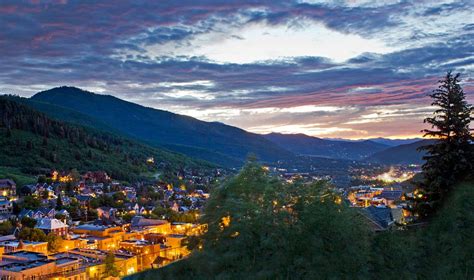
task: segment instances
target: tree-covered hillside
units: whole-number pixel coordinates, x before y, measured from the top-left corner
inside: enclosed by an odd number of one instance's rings
[[[124,134],[159,147],[164,147],[225,166],[232,167],[241,166],[250,152],[255,154],[263,161],[273,162],[295,156],[292,153],[257,134],[251,133],[244,130],[217,122],[206,122],[187,116],[175,114],[170,112],[146,107],[119,99],[113,96],[96,94],[72,87],[59,87],[38,93],[31,98],[33,101],[47,103],[65,107],[99,121],[100,125],[104,124]]]
[[[19,103],[9,97],[1,97],[0,102],[0,166],[10,167],[20,171],[24,174],[34,174],[49,169],[68,170],[74,168],[80,171],[95,170],[105,170],[115,178],[126,180],[137,178],[141,174],[157,171],[158,164],[169,165],[174,167],[195,166],[211,166],[207,163],[198,162],[178,154],[147,146],[129,139],[100,131],[51,119],[44,114],[36,111],[29,107]],[[150,157],[154,158],[155,164],[150,164],[145,161]]]
[[[425,139],[413,143],[400,145],[398,146],[392,147],[376,153],[367,158],[367,162],[371,162],[385,164],[423,164],[424,162],[423,157],[426,153],[423,151],[418,150],[421,146],[429,145],[435,142],[435,140],[431,140]]]
[[[349,141],[324,139],[310,136],[303,134],[289,134],[271,133],[264,136],[265,138],[283,147],[296,154],[342,159],[359,160],[363,159],[375,153],[389,148],[389,146],[369,140],[359,141]]]

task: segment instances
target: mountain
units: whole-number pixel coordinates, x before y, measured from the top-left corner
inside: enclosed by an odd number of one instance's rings
[[[317,156],[322,157],[357,160],[361,160],[374,153],[388,148],[389,146],[368,140],[362,141],[353,141],[331,140],[323,139],[302,134],[289,134],[272,133],[265,135],[265,138],[294,153],[301,155]]]
[[[406,144],[409,144],[422,140],[422,138],[418,138],[398,139],[393,139],[383,138],[379,137],[381,138],[374,138],[368,139],[371,141],[389,146],[393,147]]]
[[[144,141],[152,145],[164,147],[198,158],[208,160],[226,166],[233,167],[242,163],[251,152],[263,161],[272,162],[295,155],[257,134],[247,132],[238,128],[216,122],[204,122],[191,117],[175,114],[170,112],[146,107],[119,99],[109,95],[100,95],[72,87],[59,87],[38,93],[31,98],[32,101],[52,104],[73,110],[96,120],[101,125],[105,125],[128,136]]]
[[[20,98],[0,97],[0,165],[8,169],[19,169],[24,174],[37,174],[42,171],[51,169],[68,170],[76,167],[79,171],[102,170],[107,172],[114,178],[125,180],[132,180],[146,173],[156,173],[158,164],[174,167],[189,167],[198,168],[212,165],[204,162],[192,160],[182,155],[145,145],[129,139],[94,129],[55,120],[17,101]],[[147,158],[154,157],[155,164],[147,164]]]
[[[392,139],[380,137],[378,138],[357,139],[355,140],[351,139],[337,138],[324,138],[322,139],[327,140],[341,142],[357,142],[370,141],[385,145],[391,147],[397,146],[400,145],[413,143],[422,140],[422,138],[416,138],[396,139]]]
[[[376,153],[367,158],[367,162],[371,162],[385,164],[421,164],[424,162],[422,158],[426,153],[423,151],[416,150],[420,147],[434,143],[435,140],[421,140],[416,142],[408,144],[401,145],[393,147],[387,149]]]

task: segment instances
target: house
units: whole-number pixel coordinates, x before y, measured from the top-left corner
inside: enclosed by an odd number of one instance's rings
[[[24,209],[24,207],[18,215],[18,217],[20,220],[24,218],[24,217],[33,218],[34,212],[35,211],[28,209]]]
[[[42,215],[42,217],[50,218],[53,219],[57,213],[55,209],[53,208],[41,207],[39,208],[38,208],[37,212],[40,212]],[[38,215],[40,215],[39,213]]]
[[[0,223],[6,222],[6,221],[10,220],[11,216],[12,216],[11,213],[2,213],[4,214],[0,214]]]
[[[98,209],[97,207],[98,217],[101,221],[102,220],[112,221],[116,219],[116,214],[117,210],[116,208],[108,207],[99,207]]]
[[[110,182],[111,178],[110,177],[106,172],[102,171],[98,171],[92,172],[90,171],[88,172],[82,176],[84,180],[89,181],[90,181],[93,183],[106,183]]]
[[[0,213],[3,214],[8,214],[12,213],[13,209],[13,205],[11,201],[5,196],[0,196]]]
[[[391,210],[392,215],[394,222],[396,222],[398,224],[402,224],[406,223],[405,217],[403,209],[404,208],[398,207],[394,208],[390,208]]]
[[[382,231],[388,229],[394,222],[394,220],[392,214],[391,208],[383,206],[384,207],[378,206],[369,206],[369,207],[362,209],[362,213],[369,221],[371,226],[374,231]]]
[[[3,196],[11,198],[12,197],[16,197],[16,185],[14,181],[10,179],[0,179],[0,195]]]
[[[179,206],[176,202],[176,201],[172,203],[174,204],[170,207],[173,211],[178,212],[179,212]]]
[[[70,217],[70,215],[68,211],[64,209],[57,211],[56,215],[60,215],[65,217],[68,218]]]
[[[67,234],[68,229],[68,225],[57,219],[53,218],[54,219],[48,218],[43,218],[38,220],[36,225],[35,228],[38,228],[42,230],[47,234],[52,233],[56,235],[63,236]]]
[[[35,193],[36,191],[36,185],[27,185],[23,186],[20,190],[21,194],[26,195],[31,195]]]
[[[82,206],[80,207],[85,207],[89,205],[89,202],[94,198],[90,195],[77,195],[76,198],[80,204]]]
[[[403,193],[403,191],[399,190],[383,190],[378,196],[377,194],[377,198],[381,199],[385,205],[394,205],[395,201],[396,201],[400,200]]]

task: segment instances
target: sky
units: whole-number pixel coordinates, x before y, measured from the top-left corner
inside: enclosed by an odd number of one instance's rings
[[[39,91],[63,85],[75,86],[101,94],[108,94],[147,106],[192,116],[207,121],[218,121],[258,133],[303,133],[319,137],[355,139],[377,137],[402,138],[421,136],[420,131],[424,126],[422,120],[433,111],[427,96],[437,85],[437,81],[449,70],[461,73],[463,87],[469,102],[474,103],[474,3],[470,1],[369,1],[365,0],[331,1],[137,1],[15,1],[2,0],[0,6],[0,93],[30,96]]]

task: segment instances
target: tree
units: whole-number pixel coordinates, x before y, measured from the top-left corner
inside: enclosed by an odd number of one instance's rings
[[[57,197],[56,205],[56,209],[60,210],[61,208],[62,210],[63,205],[61,195],[61,193],[59,193]]]
[[[34,228],[34,227],[36,224],[37,223],[36,220],[27,216],[25,216],[21,219],[21,223],[23,227],[25,227]]]
[[[32,196],[25,196],[22,204],[23,208],[28,209],[36,209],[40,207],[41,205],[41,201],[38,199]]]
[[[104,263],[105,261],[105,277],[110,277],[108,276],[117,277],[119,274],[119,272],[116,266],[115,261],[115,255],[111,252],[109,252],[106,257]]]
[[[460,85],[459,74],[453,75],[449,71],[445,78],[439,81],[440,85],[430,96],[433,100],[431,105],[437,107],[433,114],[435,115],[427,118],[423,121],[431,125],[431,129],[424,129],[425,136],[436,138],[435,144],[425,146],[420,149],[427,150],[427,155],[423,158],[427,161],[423,166],[423,170],[425,181],[422,187],[426,195],[427,203],[419,203],[418,208],[423,209],[421,214],[425,215],[430,211],[437,208],[439,204],[443,201],[446,195],[455,184],[464,178],[473,171],[473,159],[472,146],[470,143],[473,139],[470,131],[469,125],[472,118],[473,107],[466,102],[464,92]]]
[[[23,240],[33,241],[40,242],[45,242],[47,239],[47,237],[45,233],[40,229],[35,228],[23,227],[20,232],[18,238],[18,239]]]
[[[11,234],[12,230],[13,230],[13,226],[11,222],[7,220],[7,221],[0,223],[0,235],[7,235]]]
[[[81,176],[77,169],[72,169],[69,174],[69,175],[71,178],[71,180],[73,183],[77,183],[81,178]]]
[[[63,238],[60,236],[56,235],[53,233],[49,233],[46,238],[46,240],[48,243],[48,251],[51,252],[55,253],[60,251],[62,247],[63,243]]]
[[[46,200],[47,199],[49,198],[49,190],[46,190],[42,192],[42,198]]]
[[[350,208],[343,204],[335,204],[336,196],[328,188],[326,182],[317,182],[313,184],[294,183],[290,185],[270,175],[260,166],[254,162],[249,162],[238,175],[213,191],[200,222],[208,224],[208,230],[203,236],[189,239],[188,248],[197,250],[189,258],[157,272],[148,279],[315,279],[345,279],[355,275],[362,279],[368,278],[370,243],[370,234],[368,228],[355,209]]]

